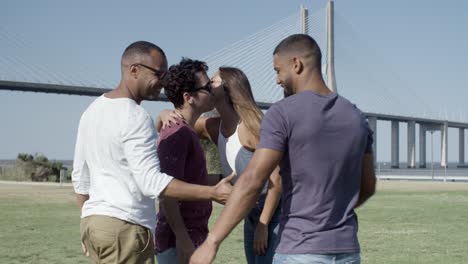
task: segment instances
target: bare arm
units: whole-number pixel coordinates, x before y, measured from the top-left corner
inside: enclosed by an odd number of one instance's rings
[[[197,120],[194,126],[194,130],[196,131],[197,135],[200,139],[206,139],[210,140],[216,144],[217,142],[217,137],[219,129],[220,121],[219,117],[214,118],[201,116]],[[183,122],[183,118],[180,114],[173,110],[164,109],[160,112],[155,123],[155,127],[158,132],[166,127],[171,125],[172,123]]]
[[[200,139],[207,139],[211,141],[217,145],[217,141],[220,123],[220,119],[219,117],[211,118],[213,117],[208,117],[200,116],[202,117],[198,118],[196,122],[194,127],[197,134]]]
[[[89,198],[89,195],[80,194],[76,193],[77,204],[80,210],[81,213],[83,205]],[[89,253],[86,247],[82,241],[81,244],[81,248],[84,255],[89,256]]]
[[[164,109],[159,114],[155,123],[155,127],[158,132],[160,132],[164,127],[169,126],[173,123],[181,122],[185,122],[180,114],[174,110]]]
[[[279,167],[277,167],[270,176],[269,181],[268,189],[265,201],[264,207],[260,216],[259,222],[263,224],[268,225],[277,207],[281,197],[282,191],[282,183],[281,178],[279,174]]]
[[[76,194],[77,204],[80,209],[81,210],[83,206],[84,203],[89,199],[89,195],[78,194],[78,193]]]
[[[200,262],[212,263],[218,248],[221,243],[241,220],[246,216],[252,206],[255,202],[259,195],[263,186],[273,171],[278,165],[283,155],[283,152],[262,148],[256,150],[253,157],[245,171],[237,182],[225,207],[220,216],[217,220],[212,230],[201,247],[197,249],[191,259],[191,263],[202,263]]]
[[[165,213],[166,218],[168,223],[176,236],[176,237],[185,239],[183,238],[189,238],[187,230],[179,209],[178,200],[169,198],[165,198],[160,200],[160,203]]]
[[[277,167],[270,176],[268,183],[268,188],[265,200],[265,203],[255,230],[253,247],[255,254],[260,255],[265,255],[268,247],[268,227],[273,216],[278,206],[282,193],[282,183],[281,178],[279,172],[279,167]]]
[[[362,162],[361,183],[360,190],[359,199],[355,207],[356,208],[360,206],[365,202],[375,193],[376,185],[376,180],[374,167],[373,160],[373,154],[365,153]]]
[[[215,186],[208,186],[191,184],[175,179],[173,179],[161,193],[159,197],[174,198],[180,200],[187,200],[191,201],[196,200],[213,200],[219,203],[223,204],[227,201],[232,190],[232,186],[229,181],[234,177],[232,176],[223,179]]]
[[[160,201],[160,202],[165,214],[167,221],[170,226],[176,237],[176,243],[177,257],[180,263],[188,263],[188,261],[195,248],[188,233],[184,222],[179,209],[178,201],[174,199],[167,198]]]

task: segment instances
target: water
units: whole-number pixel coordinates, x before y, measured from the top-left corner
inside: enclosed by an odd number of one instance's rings
[[[386,176],[397,176],[404,180],[406,175],[408,179],[418,179],[418,177],[423,177],[420,179],[424,179],[428,180],[428,176],[432,181],[432,177],[449,177],[449,180],[462,181],[468,181],[468,171],[468,167],[462,168],[458,168],[458,162],[449,162],[448,168],[444,168],[440,166],[440,162],[434,164],[433,170],[431,167],[431,163],[427,161],[426,168],[419,168],[419,164],[416,164],[417,167],[413,169],[407,168],[407,162],[401,162],[399,168],[391,168],[391,162],[378,162],[375,168],[376,174],[381,178],[385,179]],[[0,160],[0,167],[11,167],[15,165],[15,160]],[[70,170],[72,169],[72,160],[61,160],[65,166]],[[443,180],[442,178],[437,180]],[[467,178],[466,180],[463,178]]]
[[[458,168],[458,163],[454,162],[450,162],[447,168],[440,167],[440,163],[434,163],[434,166],[432,167],[430,162],[426,164],[426,168],[418,168],[418,163],[416,168],[407,168],[407,163],[400,163],[400,168],[391,168],[391,162],[378,162],[375,169],[377,174],[379,178],[384,179],[400,179],[423,180],[430,180],[453,181],[468,181],[468,167]]]

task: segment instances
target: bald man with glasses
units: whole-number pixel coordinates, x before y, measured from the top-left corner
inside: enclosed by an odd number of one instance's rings
[[[72,177],[73,186],[77,196],[78,205],[81,210],[81,238],[83,250],[95,263],[154,263],[154,252],[153,237],[156,220],[155,199],[159,197],[174,198],[180,200],[213,200],[224,203],[232,188],[227,179],[214,186],[192,185],[176,179],[169,175],[161,172],[156,146],[157,134],[150,116],[139,104],[144,100],[156,100],[162,88],[167,82],[167,59],[162,49],[150,42],[140,41],[129,45],[122,55],[121,68],[122,77],[118,87],[96,99],[81,116],[76,143]]]

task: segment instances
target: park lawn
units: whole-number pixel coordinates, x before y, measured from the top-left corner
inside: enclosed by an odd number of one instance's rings
[[[379,182],[378,194],[358,211],[360,226],[359,237],[361,242],[363,263],[468,263],[468,183]],[[71,187],[5,184],[0,183],[0,263],[90,263],[80,252],[79,233],[79,213],[75,204],[74,195]],[[240,224],[222,245],[217,257],[216,263],[245,263],[243,254],[242,225]],[[215,206],[212,221],[218,216],[223,207]]]

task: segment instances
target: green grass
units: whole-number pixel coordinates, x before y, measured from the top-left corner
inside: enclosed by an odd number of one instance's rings
[[[363,263],[468,263],[468,184],[389,182],[382,182],[379,187],[379,191],[375,197],[362,208],[358,210],[360,225],[359,237],[361,242]],[[79,238],[79,214],[71,187],[0,184],[0,263],[89,263],[86,257],[81,256]],[[218,254],[216,263],[244,263],[242,236],[242,225],[239,225],[222,246]],[[213,222],[223,207],[215,206]]]
[[[398,192],[390,190],[381,191],[371,201],[358,211],[360,226],[359,238],[361,240],[363,263],[468,263],[468,190],[457,190],[445,191],[434,189],[426,191],[408,191]]]

